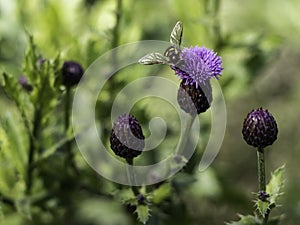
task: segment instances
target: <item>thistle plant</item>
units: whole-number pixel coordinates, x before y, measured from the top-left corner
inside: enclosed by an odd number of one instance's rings
[[[183,153],[186,146],[195,117],[201,113],[204,113],[210,107],[212,100],[212,89],[210,81],[213,78],[219,79],[223,70],[221,57],[220,57],[213,51],[205,47],[197,47],[199,46],[181,49],[181,44],[183,32],[183,25],[181,21],[178,21],[175,25],[170,36],[170,42],[171,46],[164,50],[164,54],[158,53],[150,53],[146,55],[139,60],[139,63],[144,65],[163,64],[169,65],[170,67],[180,79],[180,83],[177,96],[177,101],[181,109],[185,111],[188,117],[186,121],[185,132],[179,142],[174,152],[175,158],[180,158],[179,162],[183,161],[188,163],[186,159],[183,157]]]
[[[251,111],[244,120],[242,131],[243,137],[247,144],[256,148],[257,155],[258,175],[258,192],[255,194],[257,198],[255,200],[255,216],[241,216],[240,221],[237,222],[227,223],[233,225],[263,224],[261,225],[274,224],[279,224],[281,217],[269,218],[272,209],[278,205],[278,197],[282,195],[284,166],[280,167],[273,172],[270,181],[266,186],[265,163],[265,148],[271,145],[277,140],[278,130],[276,121],[272,114],[267,110],[259,108]]]
[[[61,73],[62,77],[61,76],[62,83],[65,88],[65,98],[64,125],[65,133],[68,134],[71,132],[70,129],[70,115],[72,96],[72,88],[76,86],[80,81],[84,73],[84,71],[82,67],[78,62],[74,61],[65,61],[61,69]],[[73,168],[74,172],[78,174],[78,171],[73,159],[74,155],[74,154],[71,148],[71,144],[72,140],[70,140],[66,142],[65,147],[65,151],[67,152],[68,156],[65,161],[66,165],[71,164],[72,168]]]

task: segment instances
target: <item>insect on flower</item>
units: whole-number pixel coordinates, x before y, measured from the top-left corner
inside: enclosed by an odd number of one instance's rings
[[[166,49],[163,56],[161,53],[154,52],[156,53],[150,53],[141,58],[138,62],[141,64],[147,65],[162,64],[168,64],[172,66],[177,66],[181,61],[181,51],[180,47],[182,38],[183,30],[183,25],[181,21],[178,21],[171,32],[170,39],[171,46]]]

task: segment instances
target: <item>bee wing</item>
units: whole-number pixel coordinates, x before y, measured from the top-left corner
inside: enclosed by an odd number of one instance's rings
[[[170,36],[170,40],[171,44],[175,45],[176,46],[180,46],[181,44],[182,37],[183,31],[183,25],[181,21],[178,21],[174,27],[172,31]]]
[[[159,53],[150,53],[146,55],[140,59],[139,60],[138,62],[141,64],[147,65],[160,64],[166,64],[167,62],[167,61],[166,57]]]

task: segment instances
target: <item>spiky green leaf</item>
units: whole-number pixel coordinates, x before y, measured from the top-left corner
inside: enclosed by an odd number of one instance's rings
[[[262,224],[262,221],[258,218],[254,216],[250,215],[245,216],[241,215],[239,215],[240,219],[239,221],[233,221],[225,224],[228,225],[258,225]]]
[[[272,173],[270,181],[267,186],[266,188],[266,192],[270,195],[269,202],[270,200],[270,204],[277,204],[278,199],[281,194],[282,196],[282,191],[284,184],[284,179],[285,165],[282,166],[278,168]]]
[[[138,220],[144,224],[146,224],[146,223],[148,220],[150,216],[150,210],[148,206],[149,205],[138,205],[136,211],[136,212],[138,216]]]
[[[257,200],[255,203],[256,208],[260,215],[264,217],[270,209],[270,204],[271,203],[260,200]]]

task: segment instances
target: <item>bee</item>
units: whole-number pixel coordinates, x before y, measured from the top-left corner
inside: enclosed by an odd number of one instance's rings
[[[138,61],[141,64],[147,65],[160,64],[168,64],[174,66],[178,65],[181,61],[181,51],[180,47],[182,38],[183,30],[183,25],[181,21],[178,21],[171,32],[170,39],[171,46],[166,49],[163,55],[160,53],[154,52],[156,53],[150,53],[143,57]]]

